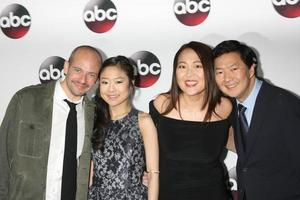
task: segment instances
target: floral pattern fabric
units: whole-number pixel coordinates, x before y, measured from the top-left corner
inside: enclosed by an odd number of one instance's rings
[[[113,121],[107,127],[105,132],[104,149],[103,151],[97,150],[92,152],[92,157],[94,165],[94,172],[93,183],[89,190],[89,200],[147,200],[147,189],[142,183],[142,177],[145,170],[145,155],[143,142],[138,123],[138,112],[136,109],[132,109],[130,113],[121,119]]]

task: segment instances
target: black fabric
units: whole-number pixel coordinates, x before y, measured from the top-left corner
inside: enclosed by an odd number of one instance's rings
[[[248,200],[300,200],[300,147],[299,143],[300,139],[299,129],[300,121],[300,99],[294,95],[287,91],[269,84],[263,80],[263,83],[256,99],[251,118],[251,122],[247,136],[247,147],[245,151],[242,147],[242,140],[238,124],[238,106],[235,100],[233,105],[235,116],[233,123],[236,148],[238,154],[237,167],[237,181],[240,200],[246,195]]]
[[[69,106],[70,108],[66,124],[65,148],[64,153],[63,171],[62,180],[61,199],[64,200],[74,200],[76,195],[76,187],[77,165],[77,161],[76,157],[77,149],[77,119],[76,104],[72,103],[67,100],[65,100]]]
[[[247,108],[241,104],[238,104],[239,116],[239,123],[240,129],[242,136],[243,144],[246,150],[247,135],[249,128],[247,120],[245,114],[245,112]]]
[[[206,200],[227,200],[231,197],[227,187],[226,178],[221,157],[221,155],[225,147],[228,136],[228,130],[230,126],[229,119],[210,122],[200,122],[180,120],[167,117],[160,114],[156,109],[151,100],[149,109],[151,116],[157,128],[158,133],[160,157],[160,169],[159,200],[197,200],[201,199]]]

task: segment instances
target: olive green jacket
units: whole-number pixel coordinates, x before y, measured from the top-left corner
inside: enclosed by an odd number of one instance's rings
[[[49,149],[51,133],[54,87],[55,89],[55,82],[51,82],[46,84],[41,84],[24,88],[17,92],[10,101],[0,128],[0,200],[41,200],[45,199],[47,167]],[[90,139],[92,133],[94,117],[94,104],[85,97],[84,100],[85,122],[85,136],[83,150],[80,158],[77,179],[77,191],[76,200],[82,200],[87,199],[90,165],[91,148]]]

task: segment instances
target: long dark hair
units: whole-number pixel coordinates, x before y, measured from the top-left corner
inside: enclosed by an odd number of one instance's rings
[[[181,117],[179,98],[179,95],[183,92],[178,85],[176,77],[176,71],[178,62],[178,58],[182,51],[189,48],[193,50],[197,54],[200,59],[203,66],[205,83],[204,100],[201,109],[204,109],[208,104],[208,109],[204,117],[204,121],[209,121],[213,113],[217,114],[215,112],[215,108],[218,103],[220,103],[221,97],[221,93],[217,87],[215,80],[215,76],[214,72],[212,56],[212,48],[207,45],[200,42],[192,41],[188,43],[183,45],[182,45],[175,55],[173,62],[173,67],[172,82],[171,87],[169,91],[162,94],[171,98],[166,100],[167,106],[165,111],[163,111],[162,115],[168,114],[172,109],[176,109],[179,113],[180,117]],[[178,104],[178,109],[177,106],[177,102]]]
[[[105,129],[110,122],[111,118],[109,110],[109,105],[100,97],[100,93],[98,89],[98,92],[94,99],[96,106],[95,118],[94,125],[93,135],[91,140],[92,142],[93,149],[98,150],[98,149],[103,150],[105,135]],[[108,67],[114,66],[118,67],[123,71],[124,71],[127,76],[129,80],[129,87],[131,88],[132,94],[133,96],[134,92],[134,87],[133,82],[135,78],[134,73],[134,68],[132,64],[129,59],[124,56],[119,55],[119,56],[108,58],[108,59],[104,61],[99,73],[99,76],[101,76],[102,72]]]

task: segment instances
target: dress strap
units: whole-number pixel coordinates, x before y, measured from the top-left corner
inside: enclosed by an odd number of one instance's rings
[[[149,104],[149,114],[150,114],[153,121],[155,125],[156,126],[157,126],[157,122],[158,124],[160,114],[157,110],[154,105],[154,100],[151,100]]]

